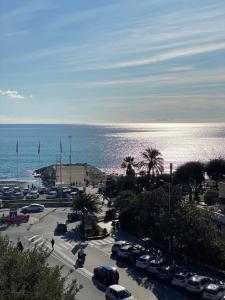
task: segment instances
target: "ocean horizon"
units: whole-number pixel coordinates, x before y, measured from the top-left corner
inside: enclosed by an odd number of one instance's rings
[[[124,157],[129,156],[134,156],[137,161],[141,160],[141,153],[148,147],[154,147],[160,150],[164,159],[165,172],[169,170],[169,163],[173,163],[174,168],[187,161],[194,160],[206,161],[210,159],[221,157],[225,158],[225,122],[197,123],[172,123],[162,122],[160,123],[144,123],[90,124],[0,124],[0,180],[13,180],[17,179],[17,153],[18,155],[18,179],[29,181],[34,180],[31,173],[36,169],[47,165],[59,163],[61,150],[62,150],[62,163],[69,163],[70,135],[71,137],[72,159],[72,163],[87,163],[95,166],[108,173],[122,173],[120,166]],[[60,139],[62,147],[60,149]],[[40,158],[38,153],[40,149]]]

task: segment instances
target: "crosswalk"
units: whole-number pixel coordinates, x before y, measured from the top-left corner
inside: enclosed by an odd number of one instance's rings
[[[94,247],[99,249],[100,251],[105,253],[109,255],[111,254],[111,247],[109,248],[106,246],[110,246],[116,241],[111,237],[107,237],[109,238],[106,238],[102,240],[92,240],[88,242],[88,244],[90,247]]]
[[[28,236],[24,238],[28,241],[28,244],[26,248],[39,247],[43,247],[49,249],[50,251],[52,247],[51,244],[50,239],[46,239],[43,235],[35,235],[31,236]],[[65,241],[59,242],[58,240],[56,244],[55,242],[54,248],[63,251],[68,250],[72,250],[75,246],[76,244],[72,241]]]

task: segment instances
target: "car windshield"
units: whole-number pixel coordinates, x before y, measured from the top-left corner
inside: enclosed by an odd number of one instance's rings
[[[137,260],[141,262],[145,262],[149,259],[147,258],[143,258],[141,257]]]
[[[195,287],[199,286],[199,282],[190,280],[189,279],[188,284]]]
[[[184,280],[184,275],[176,275],[173,277],[179,280]]]
[[[118,292],[119,299],[124,299],[131,296],[131,293],[130,292],[126,290],[123,290]]]

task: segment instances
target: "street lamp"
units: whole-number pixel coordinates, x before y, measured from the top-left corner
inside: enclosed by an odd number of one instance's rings
[[[174,164],[170,163],[170,169],[169,186],[169,199],[168,203],[169,209],[169,219],[171,225],[171,195],[172,183],[172,179],[173,165]],[[172,256],[172,249],[173,237],[172,233],[170,233],[169,242],[169,252],[170,262],[171,264]]]
[[[72,145],[71,144],[72,136],[68,136],[69,140],[70,149],[69,150],[69,171],[70,181],[70,185],[71,187],[72,179],[71,169],[72,159]]]

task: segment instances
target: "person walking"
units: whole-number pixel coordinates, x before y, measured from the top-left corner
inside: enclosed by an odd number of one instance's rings
[[[52,249],[53,251],[54,249],[54,247],[55,241],[53,237],[51,241]]]

